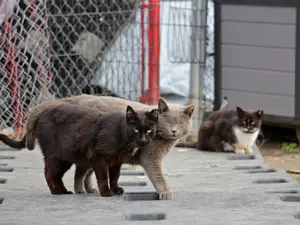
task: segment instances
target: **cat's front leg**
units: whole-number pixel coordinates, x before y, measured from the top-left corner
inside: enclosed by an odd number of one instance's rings
[[[112,190],[113,194],[118,195],[122,195],[124,192],[123,188],[119,187],[118,185],[118,181],[120,176],[121,166],[123,164],[116,164],[110,167],[109,166],[109,171],[110,189]]]
[[[251,147],[247,147],[246,149],[245,147],[245,153],[248,154],[253,154],[253,149]]]
[[[252,154],[253,152],[252,148],[250,147],[248,147],[237,145],[234,147],[236,148],[235,151],[236,154]]]
[[[245,154],[246,153],[244,148],[236,148],[235,151],[236,154]]]
[[[157,192],[158,192],[159,198],[160,199],[164,199],[169,200],[173,199],[173,195],[172,194],[167,186],[167,184],[163,176],[162,167],[162,157],[160,158],[151,158],[154,156],[150,157],[143,157],[142,156],[143,160],[141,160],[141,165],[144,169],[149,178]]]
[[[235,153],[238,154],[252,154],[253,152],[252,148],[245,147],[247,148],[240,148],[235,150]]]
[[[95,172],[96,177],[98,186],[99,192],[102,197],[109,197],[113,196],[113,192],[110,189],[108,183],[108,163],[100,156],[101,157],[96,156],[92,156],[91,159],[91,164]]]
[[[245,149],[245,147],[240,145],[241,144],[234,144],[235,150],[233,151],[237,154],[246,154]]]

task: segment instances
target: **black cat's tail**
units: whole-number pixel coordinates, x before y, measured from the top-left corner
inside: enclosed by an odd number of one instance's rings
[[[26,135],[19,141],[17,141],[8,137],[7,135],[1,134],[0,135],[0,141],[2,141],[2,142],[10,147],[17,149],[27,148],[26,147]]]
[[[176,147],[191,148],[197,148],[197,142],[191,143],[193,142],[188,142],[186,143],[178,143],[174,146]]]

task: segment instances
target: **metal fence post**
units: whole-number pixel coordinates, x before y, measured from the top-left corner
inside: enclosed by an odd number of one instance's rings
[[[160,61],[160,0],[150,0],[149,3],[149,26],[148,30],[149,50],[149,77],[148,100],[148,104],[153,105],[157,104],[160,96],[160,69],[159,65]]]
[[[190,71],[190,84],[189,103],[195,105],[195,110],[193,114],[193,130],[198,130],[202,122],[204,110],[204,103],[203,99],[204,95],[203,91],[204,81],[203,76],[205,71],[206,39],[207,12],[207,0],[192,0],[192,23],[191,46],[191,59],[200,58],[200,63],[195,63],[191,62]]]

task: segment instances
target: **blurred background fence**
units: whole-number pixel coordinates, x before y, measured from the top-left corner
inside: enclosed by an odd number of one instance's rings
[[[0,0],[1,5],[0,14],[0,129],[9,128],[15,131],[17,136],[22,135],[22,129],[28,110],[43,101],[75,95],[83,93],[90,94],[119,96],[123,98],[155,104],[159,96],[170,95],[176,95],[188,100],[190,93],[190,76],[204,76],[204,80],[200,79],[204,86],[204,94],[206,106],[212,105],[213,97],[213,59],[210,55],[213,50],[213,3],[209,0],[206,8],[197,8],[196,0],[184,1],[151,0],[145,1],[131,0]],[[199,55],[190,43],[199,38],[196,31],[205,28],[205,54]],[[198,14],[205,17],[208,26],[199,23],[195,18]],[[191,69],[195,65],[204,68],[203,72]]]

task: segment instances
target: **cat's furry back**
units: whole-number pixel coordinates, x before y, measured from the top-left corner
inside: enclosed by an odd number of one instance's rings
[[[26,124],[26,130],[27,134],[26,141],[26,147],[31,151],[34,147],[35,139],[31,134],[37,120],[42,112],[49,110],[58,105],[66,103],[77,104],[85,106],[96,109],[102,114],[119,112],[123,112],[127,105],[130,105],[134,108],[138,110],[148,110],[153,109],[158,107],[157,105],[153,106],[148,105],[137,102],[115,97],[107,96],[96,96],[83,94],[81,95],[75,96],[58,100],[53,100],[45,102],[32,109],[28,117]],[[169,111],[164,113],[163,115],[159,117],[159,122],[158,127],[160,135],[164,136],[164,138],[168,139],[181,138],[178,136],[184,136],[188,134],[192,126],[192,119],[185,120],[185,117],[181,118],[183,111],[187,109],[187,113],[188,115],[193,113],[194,107],[193,105],[185,106],[178,104],[168,104],[167,107]],[[160,102],[165,105],[167,104],[161,98]],[[172,130],[176,129],[176,136],[174,136]]]

